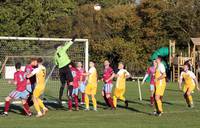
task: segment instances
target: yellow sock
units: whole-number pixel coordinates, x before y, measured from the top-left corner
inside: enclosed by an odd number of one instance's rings
[[[188,95],[188,99],[191,106],[193,103],[193,99],[191,95],[189,97]]]
[[[40,109],[39,105],[37,101],[38,100],[34,100],[34,105],[35,109],[38,113],[41,112]]]
[[[93,97],[92,100],[93,104],[93,108],[96,109],[97,109],[97,103],[95,97]]]
[[[115,96],[113,96],[113,104],[115,108],[117,105],[117,97]]]
[[[85,101],[86,109],[89,109],[89,99],[88,95],[85,95]]]
[[[160,99],[156,101],[157,103],[158,110],[159,112],[163,112],[162,103],[162,101]]]
[[[39,100],[37,100],[40,107],[40,108],[44,109],[45,107],[42,100],[39,98],[37,99]]]

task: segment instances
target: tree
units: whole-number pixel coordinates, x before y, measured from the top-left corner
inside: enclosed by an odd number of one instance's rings
[[[200,1],[198,0],[168,0],[168,7],[165,12],[164,15],[164,20],[165,24],[164,25],[164,29],[166,29],[169,37],[170,38],[177,40],[177,42],[180,48],[186,47],[189,42],[191,37],[196,37],[200,36]]]

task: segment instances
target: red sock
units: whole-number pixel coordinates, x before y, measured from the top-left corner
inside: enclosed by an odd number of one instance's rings
[[[85,100],[85,93],[82,93],[82,101],[84,104]]]
[[[10,104],[10,101],[6,101],[5,103],[5,107],[4,112],[8,112]]]
[[[72,99],[68,99],[68,109],[71,110],[72,110]]]
[[[115,108],[113,102],[113,100],[110,96],[108,99],[109,105],[113,108]]]
[[[78,96],[76,95],[74,96],[75,104],[76,108],[78,108]]]
[[[31,112],[28,104],[27,101],[24,105],[23,103],[23,108],[26,113],[26,114],[30,114]]]
[[[154,103],[154,97],[152,96],[151,95],[150,100],[151,105],[155,104]]]
[[[111,107],[108,100],[104,94],[103,98],[104,97],[105,102],[107,105],[107,106]]]

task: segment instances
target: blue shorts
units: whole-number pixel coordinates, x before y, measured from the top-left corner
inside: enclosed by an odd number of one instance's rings
[[[151,84],[150,85],[150,91],[155,91],[155,86]]]
[[[103,91],[107,94],[111,94],[112,92],[113,84],[104,84],[103,89],[102,87],[102,91]]]
[[[9,98],[10,97],[15,100],[24,99],[26,99],[24,100],[28,99],[29,95],[29,92],[26,90],[22,92],[14,90],[15,91],[13,91],[9,94]]]
[[[32,91],[32,85],[30,84],[26,86],[26,90],[31,93]]]
[[[72,95],[76,95],[77,96],[79,92],[79,88],[75,88],[74,90],[73,88]]]
[[[81,82],[80,87],[79,85],[79,90],[82,94],[83,93],[85,92],[86,82]]]

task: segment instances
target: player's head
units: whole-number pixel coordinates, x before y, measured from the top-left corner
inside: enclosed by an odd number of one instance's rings
[[[71,67],[75,68],[76,66],[74,62],[72,62],[69,64],[69,68],[73,68]]]
[[[107,60],[104,61],[104,66],[106,67],[110,65],[110,62]]]
[[[16,70],[20,70],[21,68],[21,63],[19,62],[18,61],[15,65]]]
[[[118,65],[118,69],[124,69],[124,65],[123,62],[119,62]]]
[[[77,67],[80,68],[83,66],[82,63],[83,62],[77,62]]]
[[[162,57],[160,56],[158,56],[156,60],[156,61],[158,64],[162,61]]]
[[[90,67],[95,67],[95,62],[94,61],[90,61],[89,64]]]
[[[40,56],[38,59],[37,57],[37,62],[38,64],[42,64],[43,62],[43,60]]]
[[[191,65],[187,62],[185,62],[184,65],[183,69],[184,67],[184,71],[188,71],[190,66]]]
[[[152,64],[154,64],[152,66],[156,67],[157,64],[156,61],[157,60],[153,60]]]
[[[31,58],[30,63],[32,66],[37,66],[37,58]]]

